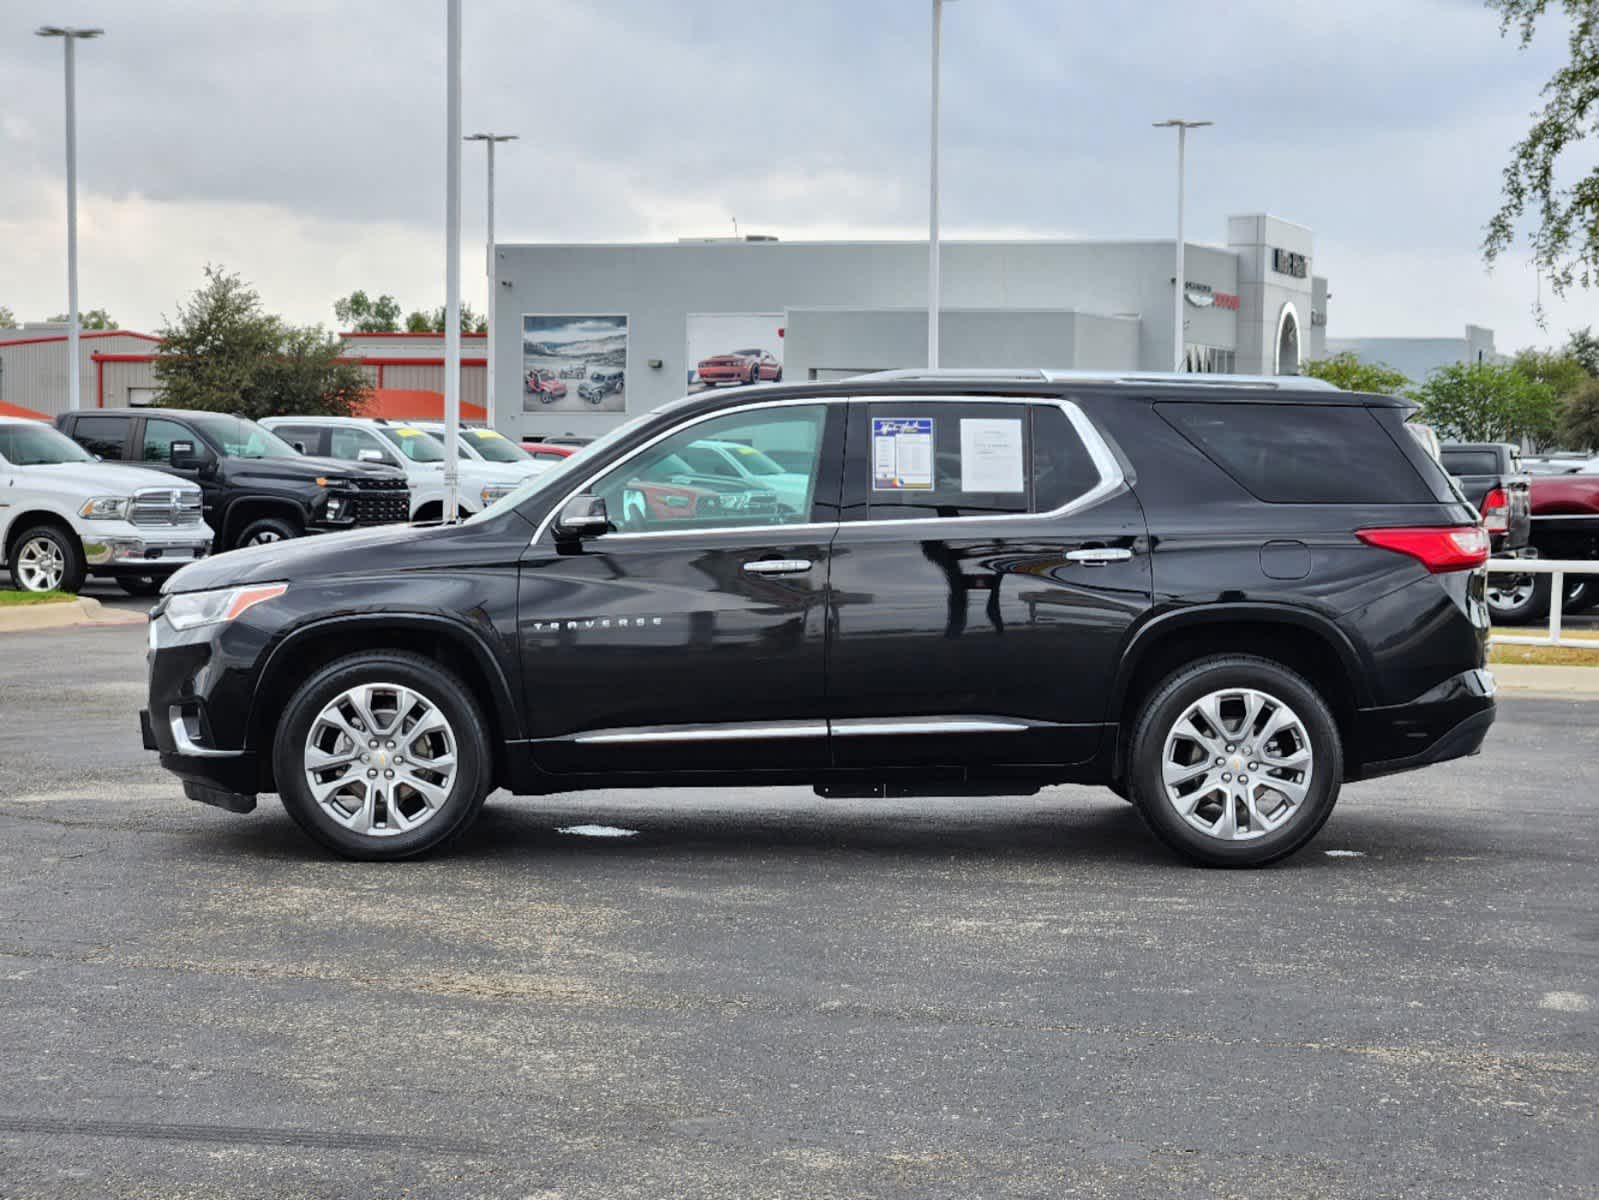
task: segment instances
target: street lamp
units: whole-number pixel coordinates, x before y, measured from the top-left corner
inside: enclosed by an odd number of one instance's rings
[[[461,0],[447,0],[446,13],[447,68],[446,89],[446,264],[444,430],[445,459],[444,468],[444,521],[451,523],[457,521],[459,494],[459,444],[461,344],[460,327],[460,176],[461,132]]]
[[[518,140],[518,136],[479,132],[465,137],[465,141],[485,142],[487,154],[487,189],[486,273],[488,281],[486,359],[486,418],[490,428],[497,428],[495,396],[495,304],[497,287],[494,260],[494,207],[495,199],[494,176],[494,156],[496,143]]]
[[[1174,341],[1174,371],[1179,372],[1183,370],[1185,355],[1184,324],[1185,275],[1184,256],[1184,186],[1186,135],[1189,129],[1211,126],[1214,122],[1207,120],[1192,121],[1175,118],[1153,123],[1156,128],[1173,127],[1178,131],[1177,184],[1177,223],[1175,256]]]
[[[929,369],[937,369],[939,362],[939,316],[941,301],[939,224],[939,150],[941,30],[943,5],[953,0],[932,0],[930,164],[928,363]]]
[[[104,31],[98,28],[80,28],[57,26],[43,26],[36,30],[37,36],[63,39],[65,54],[65,116],[67,183],[67,224],[69,311],[68,315],[69,403],[72,411],[81,407],[81,369],[79,361],[79,318],[77,264],[75,89],[75,41],[101,37]]]

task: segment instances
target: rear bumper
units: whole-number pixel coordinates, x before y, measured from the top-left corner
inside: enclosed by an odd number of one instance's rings
[[[1491,673],[1480,668],[1460,673],[1406,704],[1357,710],[1355,722],[1361,761],[1349,763],[1346,775],[1351,781],[1414,769],[1478,753],[1496,715],[1495,686]]]

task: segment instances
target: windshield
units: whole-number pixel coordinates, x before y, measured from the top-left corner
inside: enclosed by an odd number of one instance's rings
[[[300,452],[268,430],[246,419],[224,414],[184,413],[185,419],[200,430],[228,456],[249,459],[282,458],[300,458]]]
[[[443,444],[423,430],[405,426],[390,427],[381,425],[377,431],[399,449],[408,460],[421,463],[443,462],[445,457]]]
[[[474,448],[481,458],[489,462],[506,463],[519,463],[533,460],[531,455],[496,431],[484,429],[462,430],[462,439]]]
[[[31,422],[0,424],[0,456],[13,466],[49,465],[93,461],[94,457],[69,438],[48,425]]]

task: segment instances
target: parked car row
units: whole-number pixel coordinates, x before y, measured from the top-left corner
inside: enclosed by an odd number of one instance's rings
[[[1491,538],[1494,558],[1552,558],[1572,560],[1599,559],[1599,474],[1583,470],[1586,459],[1543,459],[1540,473],[1530,473],[1516,446],[1505,443],[1448,443],[1440,448],[1439,457],[1468,501],[1475,505]],[[1493,572],[1487,582],[1487,602],[1496,621],[1515,625],[1544,619],[1551,609],[1552,577],[1545,574],[1516,574]],[[1599,604],[1599,584],[1591,578],[1568,578],[1562,603],[1566,612],[1580,612]],[[1572,472],[1548,470],[1550,463],[1573,463]]]

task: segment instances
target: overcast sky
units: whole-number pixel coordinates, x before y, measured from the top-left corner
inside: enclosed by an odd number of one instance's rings
[[[1599,323],[1599,295],[1552,306],[1547,333],[1531,317],[1537,280],[1519,256],[1486,274],[1478,251],[1506,155],[1564,47],[1560,22],[1523,53],[1477,0],[1229,0],[1225,5],[1157,0],[960,0],[945,7],[944,214],[946,236],[1169,237],[1174,203],[1172,134],[1148,123],[1175,114],[1218,122],[1190,138],[1189,237],[1223,242],[1227,213],[1265,210],[1315,230],[1315,269],[1331,279],[1330,336],[1458,335],[1467,321],[1494,327],[1501,350],[1562,339],[1570,326]],[[105,26],[105,39],[79,45],[78,70],[81,304],[107,307],[125,327],[150,328],[199,282],[204,263],[222,263],[254,282],[270,307],[296,320],[333,324],[332,299],[357,287],[394,293],[407,309],[443,302],[443,0],[6,0],[0,21],[0,301],[23,319],[43,319],[66,308],[61,43],[31,36],[42,22]],[[799,238],[925,237],[928,0],[464,0],[464,125],[521,134],[499,153],[498,232],[501,241],[630,241],[747,231]],[[483,151],[464,148],[464,296],[482,307]]]

